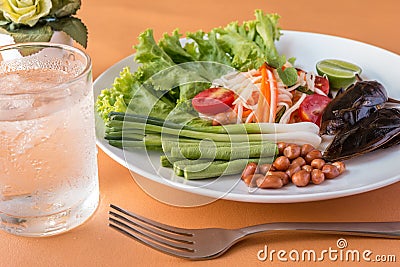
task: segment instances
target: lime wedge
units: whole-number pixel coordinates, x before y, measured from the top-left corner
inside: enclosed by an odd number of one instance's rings
[[[348,62],[340,60],[332,59],[324,59],[326,60],[319,61],[316,65],[316,69],[319,75],[324,76],[324,75],[328,78],[331,88],[336,89],[344,88],[345,89],[350,85],[355,82],[356,78],[356,74],[360,74],[362,70],[358,66]]]

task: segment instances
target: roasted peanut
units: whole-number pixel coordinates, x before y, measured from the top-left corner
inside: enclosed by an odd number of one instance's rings
[[[292,160],[291,164],[296,164],[300,166],[300,167],[306,164],[306,162],[304,158],[302,157],[297,157],[296,159]]]
[[[269,189],[275,189],[280,188],[283,186],[283,182],[281,178],[279,176],[271,175],[267,175],[267,176],[259,178],[258,178],[256,182],[258,187],[260,188]]]
[[[339,169],[335,166],[331,164],[326,164],[322,167],[322,171],[327,179],[332,179],[338,176],[339,174]]]
[[[345,170],[346,168],[344,162],[338,162],[340,161],[332,163],[332,165],[336,166],[338,169],[339,170],[339,174],[342,174]]]
[[[310,172],[314,169],[313,168],[311,165],[304,165],[300,168],[309,172]]]
[[[286,171],[286,173],[290,178],[297,172],[301,170],[301,167],[299,165],[295,164],[294,165],[292,164]]]
[[[289,177],[285,172],[279,171],[270,171],[266,173],[267,177],[269,175],[277,176],[281,178],[283,183],[283,185],[285,185],[289,183]]]
[[[276,168],[272,165],[271,164],[270,171],[276,171]]]
[[[315,184],[320,184],[325,180],[325,176],[323,172],[319,169],[313,169],[311,173],[311,181]]]
[[[260,173],[264,175],[269,171],[271,170],[272,164],[264,163],[266,164],[262,164],[258,166],[258,169]]]
[[[311,166],[316,169],[323,169],[321,168],[325,165],[325,161],[323,159],[319,158],[315,159],[311,161]]]
[[[289,159],[285,156],[281,156],[277,158],[276,158],[272,165],[276,170],[283,171],[287,170],[290,164],[290,163]]]
[[[264,175],[260,174],[252,174],[254,175],[249,175],[242,178],[243,181],[250,187],[256,187],[257,185],[257,180],[264,177]]]
[[[309,172],[305,170],[301,170],[292,175],[292,181],[296,186],[301,187],[308,185],[310,181],[310,172]]]
[[[278,151],[279,155],[283,155],[283,152],[285,148],[286,148],[288,144],[284,142],[279,142],[277,143]]]
[[[304,157],[311,151],[315,149],[312,145],[308,144],[305,144],[301,146],[301,156]]]
[[[245,168],[242,173],[241,178],[248,177],[246,176],[251,176],[255,174],[257,170],[257,164],[253,162],[252,162],[248,164],[247,164]]]
[[[285,155],[288,159],[292,160],[300,156],[301,150],[300,146],[296,144],[291,144],[287,146],[283,151],[284,157]]]
[[[307,153],[305,157],[304,157],[307,164],[309,164],[315,159],[322,158],[322,154],[321,151],[315,149]]]

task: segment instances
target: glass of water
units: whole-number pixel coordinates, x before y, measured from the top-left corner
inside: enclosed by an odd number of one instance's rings
[[[0,228],[10,233],[23,236],[47,236],[61,233],[80,225],[92,215],[98,206],[99,194],[97,160],[95,133],[91,63],[89,56],[79,49],[66,45],[47,43],[26,43],[0,47]]]

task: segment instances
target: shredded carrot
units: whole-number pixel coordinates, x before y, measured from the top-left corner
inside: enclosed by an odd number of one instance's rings
[[[271,98],[269,104],[270,107],[270,111],[269,122],[275,122],[276,113],[277,109],[278,95],[278,88],[277,81],[271,69],[269,68],[268,67],[266,71],[267,73],[268,81],[270,92]]]
[[[257,121],[254,119],[256,119],[254,111],[252,111],[247,118],[246,117],[245,123],[249,123]]]
[[[270,107],[269,109],[271,98],[271,92],[269,86],[267,82],[267,67],[265,63],[260,67],[261,76],[262,74],[261,83],[261,87],[260,89],[261,93],[259,97],[256,114],[256,121],[259,122],[265,122],[269,119],[269,115]]]
[[[278,88],[277,81],[273,73],[273,70],[267,64],[263,64],[260,68],[260,71],[262,75],[261,84],[261,95],[259,99],[257,108],[256,117],[257,122],[273,122],[275,121],[277,105],[278,101]]]
[[[243,115],[242,113],[243,116],[242,117],[244,118],[249,116],[252,111],[253,110],[249,109],[243,108]]]
[[[250,109],[246,108],[241,105],[241,103],[238,103],[238,104],[234,106],[233,110],[236,114],[236,115],[240,121],[245,120],[245,121],[248,120],[249,115],[250,115],[254,112]]]
[[[267,103],[270,104],[271,102],[271,91],[269,85],[268,81],[267,83],[269,77],[267,77],[267,69],[266,64],[263,64],[261,67],[262,78],[261,85],[261,91],[263,95],[264,96]]]

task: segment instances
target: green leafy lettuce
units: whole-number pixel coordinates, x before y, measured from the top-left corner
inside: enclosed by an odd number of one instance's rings
[[[139,42],[134,48],[136,49],[135,60],[140,65],[134,73],[130,73],[126,67],[115,80],[112,88],[104,89],[98,97],[96,104],[97,111],[106,122],[111,111],[122,112],[128,111],[133,113],[161,118],[165,118],[179,120],[179,118],[186,123],[188,118],[193,119],[197,117],[189,101],[198,93],[210,86],[212,80],[234,70],[245,71],[259,67],[265,62],[276,68],[282,71],[282,80],[290,84],[295,77],[292,68],[280,69],[286,61],[286,58],[278,53],[274,43],[282,36],[278,24],[279,16],[275,14],[265,14],[260,10],[255,10],[255,20],[246,21],[241,24],[233,22],[224,27],[213,29],[209,32],[198,31],[186,33],[186,41],[184,46],[181,42],[182,34],[177,30],[173,31],[171,35],[165,33],[158,43],[155,41],[152,30],[148,29],[139,35]],[[196,118],[197,123],[202,123]]]

